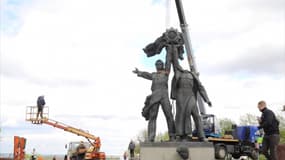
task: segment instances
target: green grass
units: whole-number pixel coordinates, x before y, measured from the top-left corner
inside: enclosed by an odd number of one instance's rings
[[[260,155],[259,158],[259,160],[266,160],[265,156],[264,155]]]

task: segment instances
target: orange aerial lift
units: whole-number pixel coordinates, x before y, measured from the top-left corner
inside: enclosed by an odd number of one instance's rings
[[[48,118],[48,107],[44,107],[44,109],[43,118],[38,118],[36,117],[37,111],[37,107],[33,106],[28,106],[26,109],[26,121],[29,121],[33,123],[31,124],[46,124],[65,131],[84,137],[88,140],[91,145],[92,146],[88,149],[87,150],[85,154],[85,159],[88,160],[105,160],[106,158],[105,154],[104,152],[100,152],[101,143],[100,138],[91,134],[86,131],[76,128],[54,120]]]

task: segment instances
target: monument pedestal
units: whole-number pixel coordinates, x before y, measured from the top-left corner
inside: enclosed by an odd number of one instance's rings
[[[177,152],[176,150],[177,148],[178,147],[182,145],[188,148],[189,152],[189,156],[188,160],[215,160],[214,147],[212,143],[208,142],[143,142],[141,143],[140,144],[140,154],[141,160],[181,160],[181,158]]]

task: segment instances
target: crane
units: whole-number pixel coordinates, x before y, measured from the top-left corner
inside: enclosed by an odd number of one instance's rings
[[[44,109],[44,114],[43,118],[38,119],[37,117],[36,119],[37,107],[35,106],[28,106],[26,110],[26,121],[30,121],[33,124],[44,124],[55,127],[56,128],[61,129],[67,132],[69,132],[75,134],[79,136],[85,137],[91,145],[91,147],[86,151],[85,155],[85,159],[88,160],[105,160],[106,157],[104,152],[100,152],[101,142],[100,137],[98,137],[88,132],[81,129],[76,128],[65,124],[58,121],[53,120],[48,118],[48,109]],[[49,107],[44,107],[47,108]]]
[[[258,152],[256,146],[256,137],[255,132],[258,130],[256,126],[235,126],[232,130],[231,139],[224,137],[220,137],[218,129],[215,118],[215,115],[210,114],[206,114],[205,106],[200,95],[198,93],[197,97],[199,109],[202,115],[203,122],[207,122],[203,126],[205,134],[208,138],[208,142],[213,142],[215,151],[215,159],[226,159],[227,154],[231,154],[235,158],[240,158],[240,156],[244,155],[248,156],[253,159],[258,159]],[[187,54],[188,61],[191,71],[198,76],[199,75],[193,54],[191,42],[189,34],[188,25],[185,16],[183,6],[181,0],[175,0],[176,6],[177,11],[184,41]],[[207,125],[211,125],[208,128]],[[247,135],[244,137],[242,136]]]

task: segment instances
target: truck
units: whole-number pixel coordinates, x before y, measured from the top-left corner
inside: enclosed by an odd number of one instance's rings
[[[229,159],[232,157],[236,159],[241,158],[239,157],[245,156],[249,157],[254,160],[257,160],[259,155],[259,145],[258,139],[261,135],[258,131],[258,130],[257,126],[238,126],[234,125],[232,126],[232,130],[228,131],[227,130],[223,136],[222,136],[219,130],[216,125],[211,122],[215,122],[215,116],[213,115],[202,115],[203,127],[206,138],[207,137],[208,141],[213,143],[214,148],[215,152],[215,158],[218,159]]]
[[[98,137],[92,134],[87,131],[67,125],[63,123],[48,118],[48,113],[44,113],[44,114],[43,118],[38,118],[36,117],[37,111],[37,107],[35,106],[27,106],[26,111],[26,121],[28,121],[35,125],[44,124],[69,132],[82,137],[86,138],[89,143],[89,145],[83,145],[88,149],[82,150],[77,151],[77,148],[75,152],[74,148],[78,146],[80,144],[74,143],[70,143],[70,157],[67,157],[71,160],[78,159],[76,160],[81,159],[82,155],[85,160],[103,160],[107,159],[105,153],[100,151],[101,143],[100,137]],[[49,110],[44,108],[44,112]]]
[[[206,114],[201,116],[203,124],[203,130],[207,139],[207,141],[213,143],[215,154],[215,158],[223,160],[227,159],[231,160],[231,157],[238,159],[243,156],[247,156],[254,160],[257,160],[259,155],[259,150],[261,133],[258,130],[257,126],[238,126],[234,124],[233,125],[231,130],[225,131],[224,135],[221,134],[220,127],[216,119],[215,115],[211,114]],[[197,132],[195,129],[193,132],[193,141],[198,140],[197,136]]]

